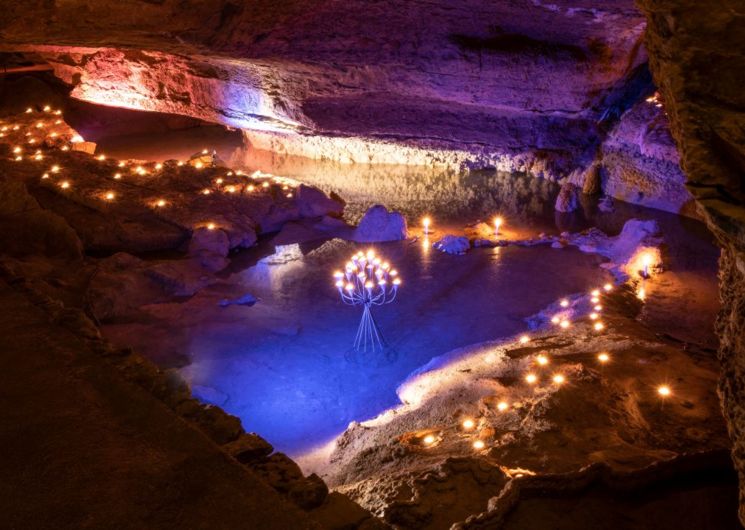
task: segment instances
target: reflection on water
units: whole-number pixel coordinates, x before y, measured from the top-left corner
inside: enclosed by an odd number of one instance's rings
[[[524,224],[550,221],[553,216],[553,204],[558,193],[558,186],[553,182],[524,175],[492,171],[460,172],[438,168],[414,166],[347,164],[305,158],[252,149],[242,149],[235,152],[232,162],[250,171],[257,169],[293,178],[339,195],[347,202],[346,214],[349,220],[356,221],[370,205],[378,203],[402,212],[409,220],[417,219],[426,213],[434,213],[440,222],[470,222],[492,216],[498,212]]]

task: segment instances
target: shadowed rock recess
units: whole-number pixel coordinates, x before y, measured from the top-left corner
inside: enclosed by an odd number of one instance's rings
[[[734,529],[745,519],[745,6],[742,0],[283,0],[0,0],[0,60],[9,72],[0,72],[0,453],[0,525],[15,529],[90,528],[328,530]],[[380,360],[339,348],[360,316],[338,312],[346,289],[400,285],[396,311],[376,315],[393,337]],[[234,136],[229,164],[207,145],[192,154],[150,160],[104,154],[98,138],[128,138],[209,129]],[[339,258],[372,247],[399,268],[378,285]],[[717,239],[721,306],[714,334],[715,249],[701,219]]]
[[[701,3],[693,1],[676,2],[638,0],[649,21],[646,40],[652,72],[665,99],[673,134],[680,149],[688,187],[700,206],[709,227],[716,236],[722,248],[720,263],[720,287],[722,307],[717,324],[721,343],[719,353],[722,370],[719,388],[723,403],[723,409],[734,444],[733,456],[740,475],[741,485],[745,484],[745,190],[742,185],[745,167],[745,60],[745,6],[736,0]],[[740,518],[745,523],[745,489],[741,486]]]

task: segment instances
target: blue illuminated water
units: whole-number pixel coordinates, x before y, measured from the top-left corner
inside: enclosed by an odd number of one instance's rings
[[[417,243],[400,242],[374,245],[378,251],[397,266],[404,280],[398,301],[374,311],[375,317],[398,358],[384,366],[354,364],[344,357],[352,342],[361,310],[340,304],[330,273],[361,247],[337,239],[310,250],[300,260],[274,265],[260,263],[233,273],[219,284],[195,296],[179,314],[178,325],[188,331],[188,348],[193,363],[182,371],[203,399],[212,401],[241,418],[247,430],[260,433],[278,449],[296,455],[314,447],[341,433],[352,420],[365,420],[398,403],[395,390],[407,375],[433,358],[454,349],[526,330],[524,319],[567,293],[579,291],[606,280],[597,267],[597,259],[572,250],[553,250],[545,247],[482,249],[461,257],[442,254]],[[219,299],[249,292],[260,298],[255,306],[218,308]]]

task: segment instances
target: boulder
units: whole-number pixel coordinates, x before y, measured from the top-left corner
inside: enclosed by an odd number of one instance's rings
[[[189,255],[198,260],[201,266],[208,270],[215,272],[221,270],[227,266],[229,261],[226,257],[229,251],[229,240],[227,235],[223,230],[217,229],[210,230],[206,227],[201,227],[194,230],[189,245]]]
[[[298,206],[301,218],[310,218],[321,217],[326,215],[341,216],[344,209],[344,203],[331,198],[318,189],[301,184],[296,190],[296,202]]]
[[[402,240],[406,239],[408,234],[406,221],[402,214],[393,211],[389,212],[385,206],[380,205],[376,205],[369,208],[361,220],[353,236],[353,240],[361,242],[376,242]]]
[[[470,243],[468,238],[461,236],[447,235],[442,238],[433,244],[433,247],[441,251],[449,254],[460,255],[464,254],[470,249]]]
[[[566,213],[572,212],[578,209],[579,205],[578,188],[573,184],[566,182],[562,187],[557,197],[555,205],[555,209],[557,212]]]
[[[274,450],[271,444],[259,436],[253,433],[244,433],[237,439],[223,446],[225,451],[242,463],[256,462],[269,456]]]
[[[299,481],[290,489],[289,494],[290,499],[297,505],[305,510],[311,510],[320,506],[324,501],[328,494],[328,487],[319,476],[314,473]]]

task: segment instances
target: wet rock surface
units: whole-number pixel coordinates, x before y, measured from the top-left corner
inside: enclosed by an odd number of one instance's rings
[[[639,4],[649,23],[645,42],[651,53],[651,68],[661,92],[673,135],[679,147],[687,185],[722,248],[720,264],[720,289],[722,305],[717,327],[721,342],[719,353],[722,369],[719,388],[723,401],[723,409],[734,444],[733,457],[739,472],[741,484],[745,483],[745,435],[743,354],[745,342],[745,319],[743,309],[745,294],[745,201],[741,177],[745,152],[744,116],[745,98],[743,92],[745,55],[740,52],[745,44],[743,28],[743,6],[737,2],[724,0],[702,5],[695,2],[654,2],[639,0]],[[745,523],[745,489],[741,486],[740,518]]]

